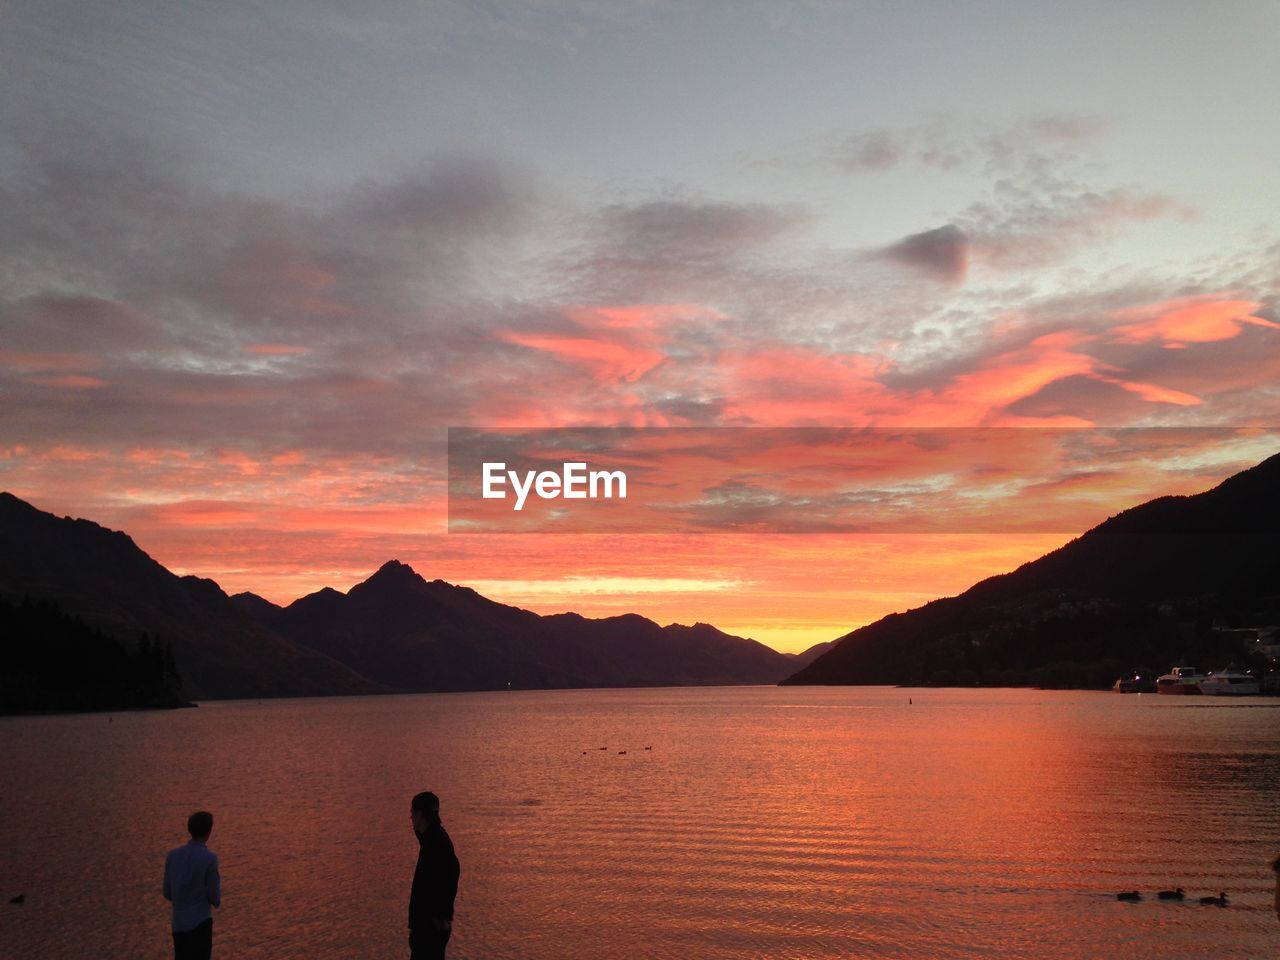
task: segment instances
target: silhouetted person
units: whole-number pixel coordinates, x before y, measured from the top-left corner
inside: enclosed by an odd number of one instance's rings
[[[210,960],[212,944],[212,907],[220,907],[220,881],[217,856],[205,846],[214,824],[212,814],[200,810],[188,818],[189,842],[167,853],[163,886],[163,896],[172,902],[172,930],[175,960]]]
[[[443,960],[452,929],[452,922],[460,869],[451,840],[442,825],[439,814],[439,798],[432,792],[422,792],[413,797],[411,804],[411,818],[420,849],[411,889],[408,924],[410,933],[411,960]]]

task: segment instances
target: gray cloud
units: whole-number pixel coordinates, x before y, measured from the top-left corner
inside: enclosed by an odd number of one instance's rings
[[[385,185],[369,184],[316,202],[270,202],[200,190],[175,172],[145,162],[130,166],[32,158],[1,187],[0,344],[10,440],[111,443],[241,443],[269,448],[295,445],[412,452],[422,441],[403,425],[461,417],[469,402],[450,382],[450,367],[470,367],[492,347],[483,330],[503,318],[486,295],[537,205],[526,178],[495,163],[475,159],[422,166]]]
[[[4,345],[8,350],[101,356],[137,350],[155,343],[163,332],[145,316],[122,302],[90,296],[45,294],[25,297],[15,301],[0,313],[5,334]]]
[[[554,269],[564,278],[564,294],[571,299],[642,302],[676,302],[697,298],[717,300],[728,282],[740,278],[758,264],[760,255],[773,251],[774,244],[809,221],[809,214],[798,208],[689,199],[666,199],[630,204],[614,204],[586,214],[578,223],[576,242],[555,262]]]
[[[877,256],[910,266],[934,278],[954,283],[962,281],[970,264],[1004,272],[1037,269],[1063,262],[1083,247],[1111,239],[1131,224],[1171,216],[1191,217],[1193,212],[1166,195],[1135,187],[1096,187],[1079,151],[1092,148],[1107,128],[1106,122],[1094,116],[1048,115],[1028,118],[1000,129],[946,117],[913,127],[860,133],[846,139],[831,154],[832,162],[853,173],[910,165],[941,170],[961,169],[989,180],[988,194],[950,215],[943,226],[907,236],[875,252]]]
[[[1063,182],[1044,189],[1002,181],[996,184],[991,198],[973,204],[949,224],[905,237],[875,252],[875,256],[912,267],[935,279],[952,283],[963,282],[971,262],[1004,272],[1046,267],[1067,259],[1081,248],[1108,240],[1130,223],[1147,221],[1183,212],[1169,197],[1120,188],[1098,193]]]
[[[1100,137],[1109,125],[1099,117],[1066,114],[1032,116],[1006,126],[994,127],[981,121],[946,116],[911,126],[860,131],[831,139],[823,151],[827,162],[843,172],[858,174],[882,172],[907,165],[942,171],[975,169],[992,174],[1014,171],[1030,165],[1037,166],[1071,157],[1074,149]]]
[[[1005,180],[995,183],[991,198],[972,205],[954,220],[971,238],[975,256],[997,269],[1024,269],[1046,266],[1067,257],[1082,246],[1108,239],[1129,223],[1148,221],[1180,212],[1177,204],[1168,196],[1126,188],[1117,188],[1099,192],[1067,182],[1020,184]]]
[[[945,282],[958,283],[963,281],[967,270],[970,244],[966,233],[956,226],[948,224],[942,227],[908,236],[883,249],[880,253],[884,258],[916,268],[925,274]]]
[[[600,211],[599,228],[606,243],[622,250],[635,250],[639,256],[665,255],[683,257],[734,252],[757,247],[776,238],[806,221],[808,216],[798,208],[784,208],[761,203],[735,203],[692,200],[660,200],[629,205],[610,205]]]
[[[1153,405],[1117,384],[1103,382],[1091,377],[1071,376],[1053,382],[1033,394],[1010,405],[1008,413],[1022,417],[1049,418],[1067,416],[1077,417],[1100,424],[1123,424],[1140,422],[1153,411]]]

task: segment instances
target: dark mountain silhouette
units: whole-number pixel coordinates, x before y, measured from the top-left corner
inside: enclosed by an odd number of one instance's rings
[[[1133,663],[1171,666],[1175,661],[1217,667],[1240,655],[1239,641],[1212,629],[1213,624],[1274,622],[1280,612],[1280,463],[1279,454],[1199,495],[1162,497],[1116,515],[1063,547],[1009,573],[983,580],[958,597],[940,599],[913,610],[889,616],[839,638],[835,647],[784,682],[798,684],[902,683],[1021,684],[1084,686],[1107,684]]]
[[[15,605],[27,598],[54,601],[65,611],[122,643],[134,644],[144,632],[170,645],[183,681],[182,695],[194,699],[355,693],[375,691],[379,688],[331,658],[288,641],[239,610],[212,580],[174,575],[146,554],[125,533],[109,530],[90,521],[55,517],[7,493],[0,493],[0,599]]]
[[[368,692],[776,682],[817,654],[783,655],[753,640],[728,635],[707,624],[661,626],[635,614],[594,621],[572,613],[546,617],[489,600],[469,588],[424,579],[407,566],[392,560],[346,594],[326,587],[283,608],[251,592],[228,597],[213,580],[175,576],[138,548],[128,536],[88,521],[54,517],[9,494],[0,494],[0,601],[49,600],[127,648],[146,634],[171,647],[185,697],[196,699],[343,694]]]
[[[246,591],[238,594],[230,595],[230,600],[232,604],[243,612],[260,621],[268,621],[283,609],[277,605],[254,593]]]
[[[797,660],[796,664],[797,668],[801,668],[811,663],[827,652],[835,647],[840,640],[835,639],[816,644],[797,655]]]
[[[408,566],[393,560],[345,594],[326,587],[281,609],[255,597],[241,595],[235,602],[287,637],[340,661],[370,679],[405,690],[452,690],[694,684],[774,683],[794,670],[799,660],[752,640],[730,636],[707,624],[661,626],[635,614],[594,620],[570,613],[546,617],[487,599],[470,588],[422,578]]]
[[[0,601],[0,713],[19,713],[170,708],[190,705],[180,696],[181,681],[170,644],[155,640],[144,634],[132,648],[87,625],[83,620],[65,615],[55,602],[25,600],[17,605]]]

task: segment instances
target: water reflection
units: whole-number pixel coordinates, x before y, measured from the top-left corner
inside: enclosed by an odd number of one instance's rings
[[[28,902],[0,913],[5,957],[167,957],[167,916],[158,892],[164,851],[178,842],[187,813],[202,806],[216,811],[224,890],[217,951],[226,957],[401,957],[414,851],[406,839],[405,798],[427,787],[449,798],[445,821],[465,866],[450,957],[680,958],[889,956],[972,957],[1249,957],[1270,954],[1277,940],[1269,864],[1278,846],[1273,799],[1280,782],[1280,715],[1270,700],[1211,707],[1110,694],[872,689],[733,688],[480,694],[339,700],[220,703],[178,713],[8,719],[0,723],[6,785],[0,799],[0,877]],[[1226,909],[1202,908],[1195,899],[1223,888],[1232,898]],[[1187,902],[1155,902],[1154,890],[1185,886]],[[1147,890],[1140,904],[1117,903],[1116,890]]]

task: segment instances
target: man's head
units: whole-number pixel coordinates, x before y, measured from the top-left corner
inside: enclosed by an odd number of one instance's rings
[[[433,792],[425,791],[414,796],[411,802],[411,817],[415,833],[423,834],[431,824],[439,821],[439,799]]]
[[[198,840],[207,840],[211,832],[213,824],[213,815],[205,810],[192,813],[187,822],[188,830],[192,838]]]

